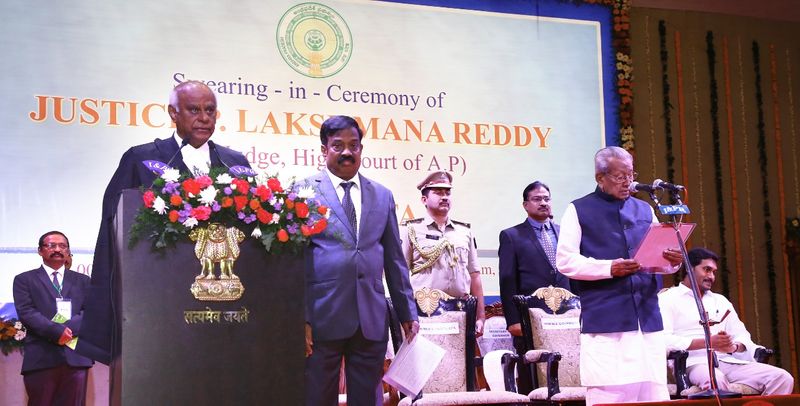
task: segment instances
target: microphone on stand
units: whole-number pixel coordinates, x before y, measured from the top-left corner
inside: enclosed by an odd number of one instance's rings
[[[629,184],[629,191],[632,193],[642,192],[653,193],[663,188],[653,185],[644,184],[634,181]]]
[[[185,137],[182,141],[178,149],[170,158],[161,170],[162,172],[154,171],[157,176],[153,180],[148,188],[151,189],[161,173],[167,168],[172,168],[170,166],[181,151],[183,147],[189,144],[189,139]],[[156,161],[151,162],[154,163],[161,164]]]
[[[682,192],[686,190],[685,186],[669,183],[660,179],[656,179],[652,185],[655,188],[659,188],[667,190],[674,193]]]

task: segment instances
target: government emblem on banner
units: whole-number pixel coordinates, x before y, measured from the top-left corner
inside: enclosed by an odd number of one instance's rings
[[[331,76],[337,73],[347,65],[352,53],[352,35],[344,19],[333,9],[322,4],[309,2],[296,5],[291,8],[281,17],[276,30],[276,37],[278,49],[282,57],[291,68],[303,75],[314,78],[322,78]]]

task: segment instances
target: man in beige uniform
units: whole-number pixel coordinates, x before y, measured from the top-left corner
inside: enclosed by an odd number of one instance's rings
[[[477,257],[477,250],[475,240],[469,224],[450,219],[448,215],[451,207],[452,176],[448,172],[440,171],[429,174],[417,187],[422,193],[421,201],[426,208],[426,213],[424,217],[408,220],[400,229],[400,233],[404,254],[411,273],[411,285],[415,291],[425,287],[441,290],[454,297],[461,297],[470,294],[477,298],[477,313],[476,332],[481,335],[485,318],[483,291]]]

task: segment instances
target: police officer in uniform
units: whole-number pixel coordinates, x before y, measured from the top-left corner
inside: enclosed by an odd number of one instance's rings
[[[417,187],[422,192],[421,201],[426,208],[426,216],[406,221],[400,229],[400,233],[404,254],[411,273],[411,285],[415,291],[425,287],[441,290],[454,297],[461,297],[470,294],[477,298],[477,312],[476,333],[482,334],[485,317],[483,292],[475,240],[469,224],[451,219],[448,216],[451,206],[452,175],[442,170],[428,175]]]

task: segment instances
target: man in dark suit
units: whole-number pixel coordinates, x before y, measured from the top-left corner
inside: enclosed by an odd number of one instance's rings
[[[384,274],[394,306],[409,341],[417,333],[418,326],[407,269],[399,238],[393,195],[387,188],[358,174],[361,158],[363,133],[354,119],[344,116],[334,116],[325,121],[320,128],[321,150],[328,168],[304,181],[317,191],[325,205],[331,209],[328,226],[324,232],[313,237],[305,255],[306,295],[306,404],[310,406],[337,405],[340,364],[344,358],[348,403],[354,405],[381,405],[380,383],[388,339],[388,311],[382,279]]]
[[[78,352],[107,365],[119,351],[119,327],[116,315],[112,313],[119,295],[114,290],[112,277],[115,272],[115,245],[116,234],[112,224],[116,212],[120,194],[124,189],[150,186],[157,176],[144,162],[150,160],[159,161],[186,173],[208,172],[209,167],[249,166],[248,161],[240,152],[214,144],[210,139],[215,129],[217,110],[216,98],[212,90],[201,82],[187,81],[175,87],[170,95],[169,114],[176,127],[175,132],[170,137],[130,148],[123,156],[104,194],[101,223],[93,261],[91,289],[86,301],[83,334],[77,348]]]
[[[508,331],[512,334],[517,352],[522,354],[525,348],[523,340],[519,312],[512,301],[513,295],[529,295],[538,288],[552,286],[570,289],[569,279],[557,271],[555,264],[555,254],[559,230],[559,226],[551,220],[551,197],[549,187],[542,182],[536,181],[524,188],[522,205],[528,216],[523,223],[501,231],[499,237],[499,276],[501,298]],[[530,369],[522,365],[518,365],[518,370],[521,394],[532,390]]]
[[[94,364],[91,360],[74,352],[67,344],[80,335],[83,303],[90,284],[89,277],[66,269],[64,265],[69,255],[69,243],[67,237],[59,231],[50,231],[39,238],[38,251],[43,260],[42,267],[16,275],[13,284],[13,293],[16,310],[20,320],[27,327],[27,334],[24,340],[24,355],[22,369],[23,378],[30,405],[85,405],[88,369]]]

